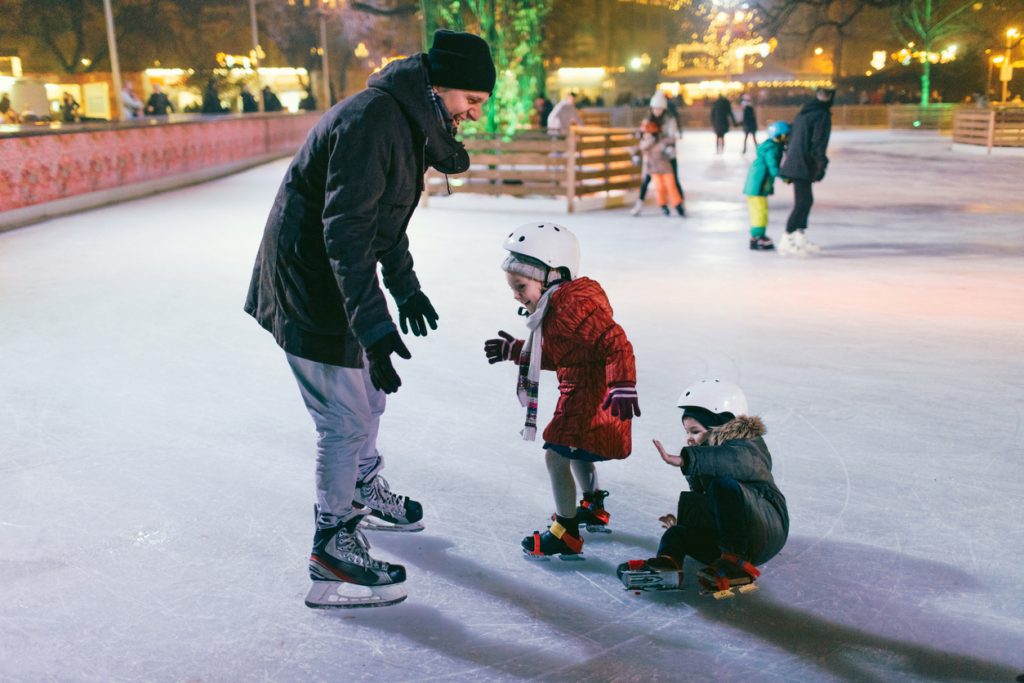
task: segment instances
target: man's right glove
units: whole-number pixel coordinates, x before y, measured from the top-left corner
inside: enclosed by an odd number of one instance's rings
[[[523,345],[522,340],[517,340],[511,335],[503,330],[498,332],[500,338],[495,338],[487,340],[484,345],[484,350],[489,363],[493,364],[514,358],[518,358]]]
[[[388,394],[396,392],[401,385],[401,381],[390,359],[392,352],[405,359],[411,359],[411,354],[396,331],[392,331],[366,349],[366,353],[369,363],[369,370],[372,384],[376,388]]]

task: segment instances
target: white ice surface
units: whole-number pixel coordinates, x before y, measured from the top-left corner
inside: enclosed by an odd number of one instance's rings
[[[263,223],[287,162],[281,161],[211,183],[0,234],[0,681],[429,681],[932,680],[1011,681],[1024,670],[1024,479],[1022,421],[1024,326],[1024,160],[953,153],[947,140],[927,133],[835,132],[828,178],[816,188],[810,235],[825,248],[822,257],[801,262],[748,251],[743,159],[731,134],[727,155],[714,156],[710,133],[687,134],[683,168],[690,218],[630,217],[625,209],[565,215],[561,202],[466,197],[436,198],[416,213],[410,231],[417,272],[440,314],[440,329],[426,338],[408,338],[414,359],[397,363],[404,386],[390,401],[379,438],[392,486],[424,502],[427,530],[416,535],[372,534],[374,554],[407,565],[409,600],[386,610],[312,611],[303,606],[311,520],[314,432],[281,351],[241,309]],[[581,237],[584,272],[601,282],[636,349],[642,417],[634,423],[634,455],[599,467],[615,532],[586,538],[586,562],[526,563],[518,541],[544,524],[553,506],[539,445],[522,442],[512,365],[487,365],[481,343],[499,329],[524,330],[499,267],[503,237],[518,223],[539,218],[562,220]],[[613,576],[617,562],[652,555],[661,532],[656,517],[673,509],[684,480],[657,458],[650,439],[681,444],[677,397],[684,385],[710,375],[737,380],[767,424],[777,477],[793,517],[789,544],[765,569],[758,593],[721,604],[696,594],[691,564],[685,594],[633,596]],[[791,203],[790,188],[779,183],[769,233],[777,239]],[[553,406],[553,375],[543,376],[541,419]]]

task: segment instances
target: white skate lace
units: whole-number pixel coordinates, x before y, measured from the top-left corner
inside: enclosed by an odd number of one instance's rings
[[[356,529],[351,532],[342,532],[337,534],[335,542],[337,551],[346,557],[350,557],[356,563],[364,566],[369,569],[382,570],[387,571],[388,563],[374,559],[369,554],[370,544],[360,530]]]
[[[369,494],[364,502],[373,509],[393,517],[405,516],[405,497],[391,492],[388,482],[378,474],[370,484]]]

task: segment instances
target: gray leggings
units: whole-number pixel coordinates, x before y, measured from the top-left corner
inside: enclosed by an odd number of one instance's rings
[[[562,517],[572,518],[576,516],[577,502],[576,484],[578,483],[581,494],[595,491],[598,487],[598,481],[594,462],[568,459],[552,450],[545,450],[545,459],[551,482],[556,514]]]

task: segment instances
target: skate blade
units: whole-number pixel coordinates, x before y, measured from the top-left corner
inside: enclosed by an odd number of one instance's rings
[[[364,586],[347,582],[335,581],[313,581],[305,599],[305,606],[312,608],[358,608],[388,606],[402,602],[408,597],[403,584],[391,584],[379,586]]]
[[[604,525],[588,525],[590,524],[584,526],[589,533],[601,533],[608,534],[613,533],[611,529]]]
[[[533,562],[547,562],[556,557],[563,561],[571,562],[578,561],[584,561],[585,557],[581,554],[561,554],[551,555],[535,554],[523,548],[524,558],[527,560]]]
[[[742,594],[748,594],[757,590],[757,584],[753,583],[743,584],[744,585],[735,586],[722,590],[717,590],[713,588],[705,588],[701,591],[701,595],[710,595],[717,600],[729,599],[737,596],[735,590]]]
[[[425,526],[422,520],[412,523],[403,525],[393,523],[368,513],[359,523],[359,528],[367,530],[378,531],[386,531],[406,533],[417,532],[424,530]]]
[[[623,573],[620,579],[626,590],[641,591],[651,591],[682,590],[678,576],[674,576],[675,572],[659,572],[655,573],[645,572],[628,572]]]

